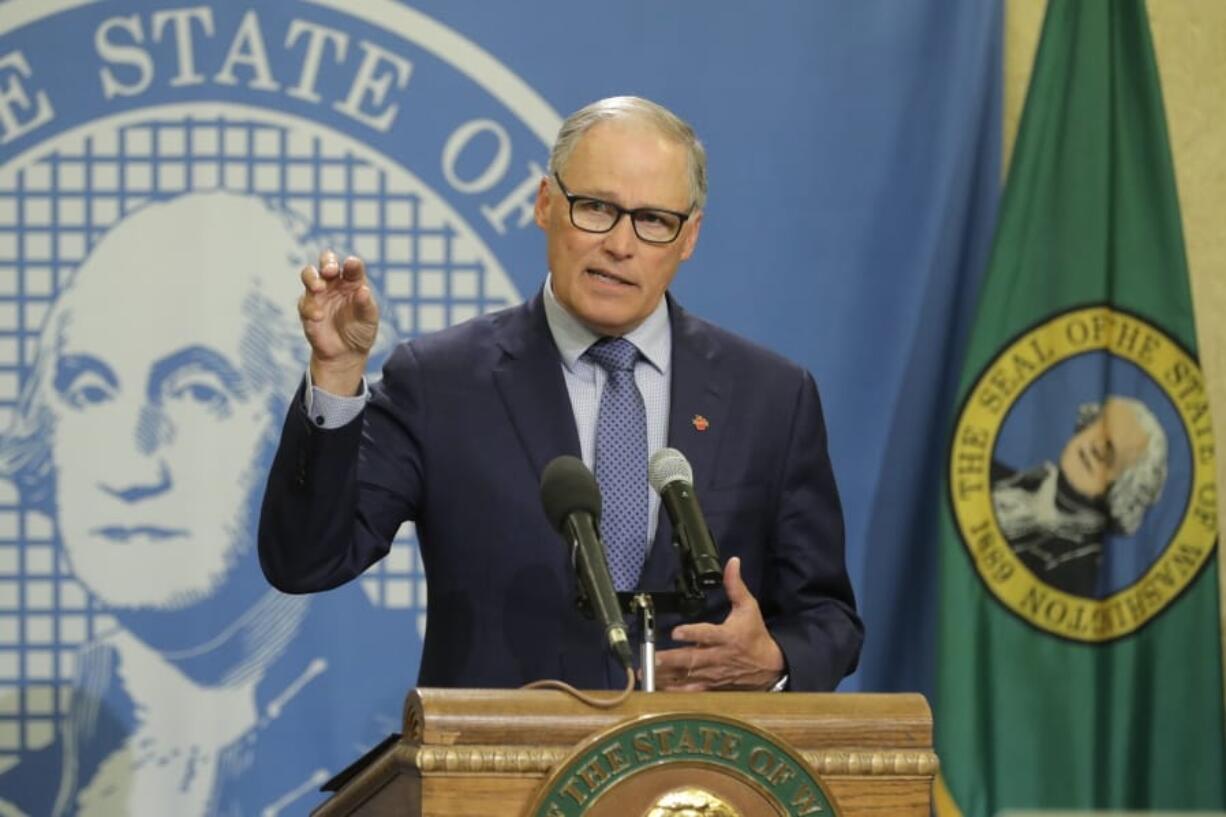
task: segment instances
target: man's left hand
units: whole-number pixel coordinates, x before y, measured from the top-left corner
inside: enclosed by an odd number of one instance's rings
[[[734,557],[726,563],[723,580],[731,611],[721,625],[701,623],[678,626],[672,632],[672,639],[693,645],[659,652],[656,656],[656,683],[658,689],[678,691],[735,690],[769,690],[781,679],[785,671],[785,660],[781,650],[767,629],[757,602],[741,578],[739,558]]]

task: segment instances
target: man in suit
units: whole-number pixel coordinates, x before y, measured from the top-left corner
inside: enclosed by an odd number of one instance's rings
[[[681,262],[691,258],[699,238],[706,192],[705,152],[689,126],[670,112],[646,100],[622,96],[587,105],[564,122],[538,191],[534,218],[546,234],[549,278],[530,302],[403,344],[391,355],[380,383],[368,389],[362,375],[379,320],[361,260],[323,253],[318,266],[303,269],[299,313],[312,351],[308,378],[289,413],[266,491],[261,520],[260,559],[269,581],[287,592],[316,592],[351,580],[387,552],[392,535],[405,519],[415,520],[430,591],[420,685],[510,687],[548,676],[591,688],[622,684],[598,625],[575,610],[575,580],[569,554],[541,511],[537,489],[544,466],[562,453],[580,456],[598,472],[620,443],[650,452],[669,444],[687,455],[715,539],[727,561],[722,592],[711,593],[696,622],[661,617],[665,649],[658,654],[657,684],[664,689],[831,689],[855,666],[863,633],[844,566],[842,522],[817,391],[807,371],[686,313],[666,292]],[[647,486],[645,456],[639,483],[629,489],[602,481],[606,519],[641,511],[626,552],[610,545],[613,566],[633,572],[627,588],[670,590],[679,568],[668,526]],[[617,342],[631,353],[632,392],[643,418],[624,439],[605,434],[602,398],[617,376],[597,351]]]

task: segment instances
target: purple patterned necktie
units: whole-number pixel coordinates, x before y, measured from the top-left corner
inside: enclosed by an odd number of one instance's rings
[[[647,478],[647,435],[644,403],[634,378],[634,368],[640,352],[632,343],[622,338],[603,338],[590,347],[585,354],[604,369],[608,377],[601,397],[596,425],[595,476],[602,492],[603,512],[600,527],[606,550],[616,590],[633,590],[637,584],[646,555],[649,489]]]

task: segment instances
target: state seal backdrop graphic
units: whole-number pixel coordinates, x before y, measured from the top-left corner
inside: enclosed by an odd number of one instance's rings
[[[559,117],[483,50],[426,17],[396,3],[203,4],[150,10],[145,3],[16,2],[0,11],[0,474],[0,814],[305,814],[330,775],[399,725],[402,696],[415,680],[426,593],[411,525],[400,533],[388,558],[354,584],[324,596],[288,597],[268,589],[254,560],[259,495],[286,405],[305,369],[305,347],[296,318],[297,270],[324,245],[364,255],[385,310],[384,341],[431,331],[522,300],[503,259],[523,259],[534,189]],[[539,282],[536,266],[519,274]]]
[[[1208,561],[1216,541],[1216,494],[1212,433],[1204,384],[1197,362],[1176,340],[1151,323],[1121,310],[1103,306],[1075,309],[1049,317],[1004,346],[975,382],[959,416],[950,456],[950,494],[957,526],[980,579],[1004,607],[1046,633],[1081,642],[1107,642],[1136,632],[1177,598]],[[1032,462],[1033,452],[1048,452],[1042,462]]]

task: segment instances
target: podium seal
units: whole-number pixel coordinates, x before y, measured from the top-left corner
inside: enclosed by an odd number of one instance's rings
[[[839,814],[831,795],[799,754],[771,734],[735,720],[696,714],[668,714],[637,719],[619,725],[582,744],[553,770],[524,817],[625,817],[629,814],[644,817],[740,817],[766,815],[785,817]]]

